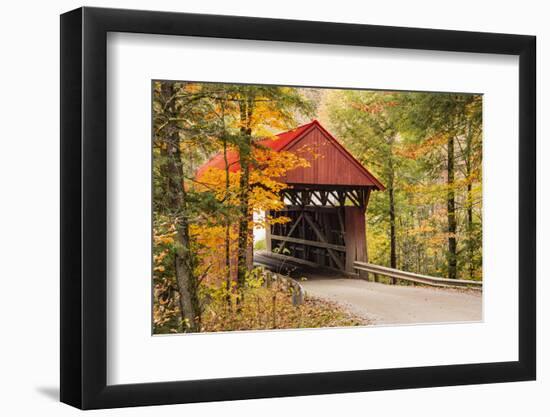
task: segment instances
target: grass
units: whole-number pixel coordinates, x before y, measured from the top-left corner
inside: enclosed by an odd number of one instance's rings
[[[261,250],[265,250],[266,248],[266,240],[264,239],[260,240],[258,240],[254,245],[254,250],[258,251]]]
[[[336,304],[313,297],[306,297],[303,304],[296,306],[292,304],[291,297],[285,292],[264,288],[258,288],[247,291],[244,303],[230,306],[223,302],[213,303],[206,308],[202,318],[202,332],[232,331],[239,330],[262,330],[285,329],[314,328],[357,326],[369,324],[363,319],[352,315]]]

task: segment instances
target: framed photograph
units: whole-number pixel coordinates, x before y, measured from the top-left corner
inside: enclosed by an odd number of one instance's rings
[[[532,380],[536,374],[535,37],[530,36],[225,16],[92,8],[83,8],[61,15],[61,401],[83,409],[166,404]]]

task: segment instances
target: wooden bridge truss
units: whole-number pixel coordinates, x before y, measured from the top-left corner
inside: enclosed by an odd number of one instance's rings
[[[301,207],[309,206],[320,207],[344,207],[346,204],[364,208],[367,206],[370,194],[370,188],[348,188],[332,189],[328,188],[304,189],[293,189],[283,190],[282,197],[287,205]]]
[[[279,254],[325,267],[332,268],[349,272],[354,272],[353,262],[358,261],[364,262],[368,260],[367,255],[365,221],[365,212],[370,194],[370,187],[358,188],[336,187],[311,188],[295,187],[282,191],[281,197],[285,203],[285,209],[275,212],[267,213],[268,216],[289,218],[290,222],[273,224],[266,232],[267,250]]]

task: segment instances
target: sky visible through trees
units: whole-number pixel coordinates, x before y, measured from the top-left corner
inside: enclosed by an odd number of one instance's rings
[[[474,94],[351,90],[189,82],[153,81],[153,320],[154,333],[165,333],[357,325],[362,322],[335,306],[312,299],[297,308],[290,303],[284,287],[266,285],[264,274],[253,267],[253,229],[286,220],[284,216],[268,217],[259,214],[281,210],[285,206],[278,195],[286,185],[276,180],[292,169],[308,167],[308,161],[297,153],[274,152],[258,144],[260,140],[316,119],[385,185],[386,191],[372,193],[366,215],[368,256],[371,263],[439,277],[476,280],[482,280],[482,96]],[[197,174],[198,169],[215,155],[222,161],[221,168],[212,168]],[[229,155],[237,155],[239,170],[231,165]]]

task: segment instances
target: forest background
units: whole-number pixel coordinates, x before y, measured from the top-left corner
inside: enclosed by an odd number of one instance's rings
[[[263,228],[275,221],[285,221],[284,217],[266,218],[263,213],[280,209],[284,206],[278,194],[286,185],[276,180],[287,171],[309,165],[302,154],[272,151],[258,142],[316,118],[386,186],[386,191],[373,193],[366,213],[369,262],[412,272],[450,278],[480,280],[482,269],[482,95],[468,94],[326,89],[187,82],[153,81],[153,203],[154,207],[153,232],[153,328],[155,333],[336,326],[363,324],[337,307],[310,298],[304,306],[294,307],[280,287],[267,287],[262,272],[253,267],[253,228]],[[197,176],[197,170],[215,155],[225,161],[224,169],[210,169]],[[239,170],[229,163],[229,153],[238,154]]]

